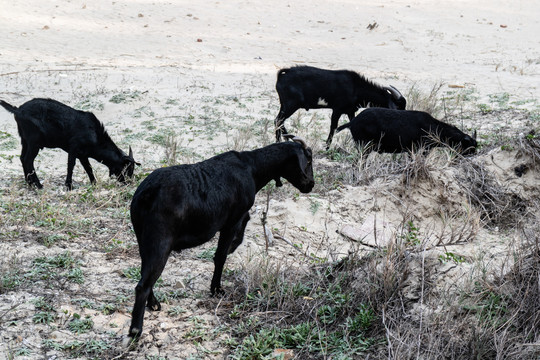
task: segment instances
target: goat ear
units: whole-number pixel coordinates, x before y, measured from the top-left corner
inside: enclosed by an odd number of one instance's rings
[[[473,139],[476,140],[477,138],[477,130],[475,130],[473,134]]]

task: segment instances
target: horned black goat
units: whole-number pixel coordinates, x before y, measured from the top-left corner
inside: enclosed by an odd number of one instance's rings
[[[135,338],[140,337],[144,317],[145,305],[152,310],[160,310],[161,307],[153,292],[153,286],[161,274],[171,252],[198,246],[212,239],[216,233],[220,232],[217,248],[214,257],[215,268],[210,288],[212,294],[221,291],[221,277],[227,255],[235,251],[242,242],[246,225],[250,218],[248,211],[253,205],[256,193],[274,178],[277,186],[282,186],[280,178],[284,178],[303,193],[309,193],[314,185],[312,162],[312,153],[303,140],[293,137],[293,142],[277,143],[256,150],[240,152],[230,151],[195,164],[168,167],[155,170],[142,182],[135,192],[131,205],[131,219],[138,243],[141,260],[141,278],[135,289],[136,293],[129,336]]]
[[[20,158],[22,163],[25,179],[29,185],[34,185],[38,188],[43,188],[34,170],[34,161],[39,151],[45,147],[50,148],[60,148],[68,153],[68,166],[65,184],[71,191],[73,170],[77,158],[81,162],[92,184],[96,181],[88,159],[92,158],[106,165],[109,169],[110,175],[114,175],[121,182],[125,182],[125,177],[132,177],[135,164],[141,165],[134,160],[131,146],[128,154],[119,149],[111,139],[100,121],[92,113],[77,110],[55,100],[36,98],[25,103],[18,108],[0,99],[0,105],[13,114],[17,123],[18,131],[21,138],[22,150]]]
[[[405,110],[395,110],[379,108],[368,108],[361,112],[350,122],[341,126],[336,130],[339,132],[348,127],[356,144],[362,147],[372,142],[374,150],[380,153],[398,153],[423,148],[428,149],[445,144],[451,146],[465,155],[473,154],[477,149],[476,130],[472,138],[452,125],[439,121],[426,112]]]
[[[276,134],[276,141],[281,141],[281,133],[287,133],[283,122],[300,108],[308,109],[327,108],[332,109],[330,132],[326,142],[327,149],[329,148],[340,118],[342,114],[346,114],[351,122],[360,107],[379,107],[404,110],[406,106],[406,100],[395,87],[383,87],[372,82],[356,72],[347,70],[329,70],[308,66],[298,66],[278,70],[276,88],[280,102],[280,110],[275,120]]]

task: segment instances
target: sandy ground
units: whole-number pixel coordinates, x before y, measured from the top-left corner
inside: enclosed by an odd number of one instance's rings
[[[507,94],[515,107],[537,110],[540,81],[540,7],[535,0],[499,1],[384,1],[376,2],[346,1],[206,1],[197,3],[185,1],[35,1],[15,2],[0,0],[0,97],[16,106],[35,97],[50,97],[94,112],[124,150],[133,145],[136,158],[148,171],[161,165],[165,149],[144,137],[144,132],[174,131],[185,151],[180,160],[192,162],[232,148],[251,149],[273,141],[272,127],[265,135],[243,139],[243,130],[273,121],[279,106],[274,88],[276,69],[297,64],[304,64],[333,69],[353,69],[382,84],[392,84],[405,93],[413,86],[427,92],[436,84],[443,83],[443,94],[455,91],[470,91],[478,102],[489,103],[494,95]],[[403,204],[392,199],[400,184],[375,184],[315,194],[297,199],[272,200],[269,222],[296,242],[306,244],[306,251],[337,258],[347,253],[351,245],[335,232],[350,224],[365,231],[375,221],[380,221],[392,230],[403,218]],[[464,198],[453,198],[451,176],[443,170],[436,175],[442,183],[446,182],[445,193],[433,188],[419,188],[411,196],[413,205],[405,211],[416,211],[425,229],[441,230],[431,205],[445,197],[454,211],[462,212]],[[61,188],[67,157],[62,151],[45,150],[37,160],[38,174],[47,188]],[[0,181],[4,189],[22,178],[18,146],[0,151]],[[249,226],[246,242],[232,261],[238,263],[261,250],[259,214],[265,203],[259,199]],[[517,190],[535,188],[537,179],[533,173],[518,181],[511,172],[515,160],[512,154],[496,160],[493,172]],[[171,343],[163,340],[160,350],[147,343],[139,354],[160,354],[174,358],[183,358]],[[318,111],[320,137],[311,134],[311,145],[320,148],[327,135],[329,111]],[[479,120],[466,126],[482,129],[518,128],[526,123],[505,118],[504,124],[486,124]],[[0,114],[0,132],[17,137],[16,125],[11,114],[1,109]],[[164,313],[145,320],[145,326],[171,326],[171,319]],[[486,233],[479,251],[503,240],[492,233]],[[272,250],[274,254],[298,255],[287,245],[279,244]],[[75,179],[81,188],[89,182],[78,164]],[[119,336],[127,331],[128,314],[119,315]],[[4,307],[22,298],[0,294]],[[298,115],[299,121],[308,122],[314,111]],[[168,278],[184,274],[181,263]],[[124,96],[122,101],[112,103],[111,98],[119,94]],[[137,256],[126,260],[132,266],[137,266]],[[127,267],[116,259],[115,271]],[[207,276],[197,286],[204,288],[208,282]],[[14,251],[11,243],[3,251]],[[201,317],[213,315],[202,311]],[[27,244],[34,252],[40,249]],[[212,268],[208,263],[202,272]]]

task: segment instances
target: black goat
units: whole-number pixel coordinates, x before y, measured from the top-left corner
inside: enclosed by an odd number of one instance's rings
[[[125,178],[133,175],[135,164],[141,165],[134,160],[132,151],[130,146],[128,156],[116,146],[107,133],[102,123],[90,112],[79,111],[52,99],[41,99],[37,98],[26,102],[18,108],[0,100],[0,105],[13,114],[16,120],[22,146],[21,160],[26,181],[30,185],[34,184],[38,188],[43,188],[34,170],[34,161],[39,151],[45,147],[50,148],[60,148],[68,153],[68,170],[65,184],[71,191],[72,187],[72,176],[76,158],[81,162],[92,184],[96,182],[88,157],[103,163],[109,168],[110,174],[116,176],[119,182],[125,182]]]
[[[476,130],[472,138],[452,125],[439,121],[426,112],[396,110],[377,108],[368,108],[363,111],[350,122],[341,126],[336,130],[339,132],[348,127],[356,144],[362,146],[372,143],[376,152],[383,153],[398,153],[423,147],[427,149],[445,144],[457,149],[464,155],[468,155],[477,151]]]
[[[307,66],[298,66],[278,70],[276,88],[280,101],[280,110],[275,120],[276,134],[276,142],[281,141],[281,133],[287,133],[283,122],[297,110],[301,108],[309,109],[328,108],[332,109],[330,132],[326,144],[328,150],[335,131],[338,125],[338,121],[342,114],[346,114],[351,122],[360,107],[379,107],[404,110],[406,106],[406,100],[395,87],[382,87],[368,80],[358,73],[347,70],[328,70]]]
[[[281,186],[281,176],[286,179],[303,193],[309,193],[314,185],[312,165],[312,153],[303,140],[295,137],[292,142],[273,144],[256,150],[242,152],[230,151],[195,164],[168,167],[155,170],[141,183],[134,195],[131,205],[131,218],[139,246],[141,261],[141,278],[135,290],[136,296],[129,333],[130,337],[138,338],[141,334],[145,308],[145,304],[152,310],[160,310],[161,307],[153,292],[153,286],[161,274],[171,252],[198,246],[210,240],[219,230],[220,234],[214,258],[215,268],[210,289],[212,294],[221,291],[221,277],[227,254],[233,253],[242,242],[246,225],[250,218],[248,211],[253,205],[256,193],[271,180],[275,180],[277,186]]]

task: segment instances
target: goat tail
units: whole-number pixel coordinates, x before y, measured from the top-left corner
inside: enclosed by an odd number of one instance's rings
[[[351,122],[347,123],[338,127],[336,130],[336,132],[340,133],[339,132],[346,128],[349,128],[351,124]]]
[[[16,113],[18,110],[18,108],[2,100],[0,100],[0,105],[6,109],[8,111],[12,113]]]

